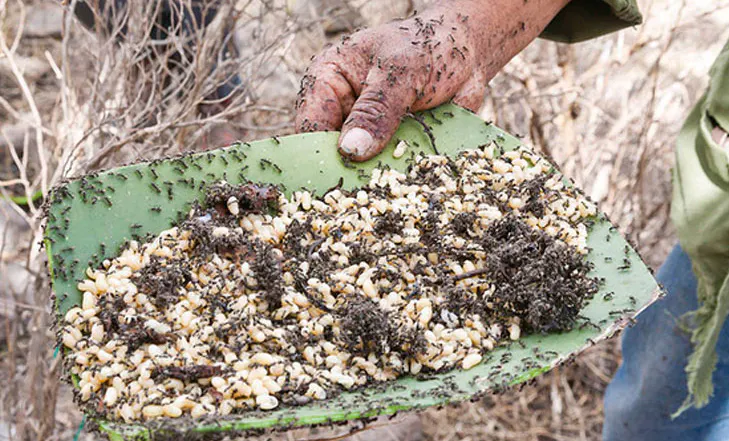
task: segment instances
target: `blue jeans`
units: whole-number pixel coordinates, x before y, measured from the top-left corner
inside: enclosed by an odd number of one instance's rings
[[[682,329],[678,319],[685,313],[697,309],[697,281],[692,271],[689,256],[677,245],[658,272],[656,277],[668,293],[665,298],[656,302],[640,314],[634,327],[625,330],[622,343],[623,362],[607,389],[605,396],[605,421],[603,431],[603,441],[729,441],[729,324],[723,327],[717,347],[719,361],[713,376],[715,391],[710,403],[702,409],[689,409],[673,421],[670,417],[680,406],[687,395],[686,376],[684,369],[692,349],[688,334]]]

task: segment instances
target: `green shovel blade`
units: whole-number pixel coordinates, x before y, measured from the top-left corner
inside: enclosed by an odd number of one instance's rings
[[[375,159],[363,164],[344,164],[336,150],[338,133],[312,133],[258,141],[185,157],[127,166],[69,182],[53,191],[46,234],[46,242],[53,287],[57,297],[56,307],[59,314],[80,303],[81,295],[75,285],[85,277],[85,269],[117,254],[126,241],[169,228],[190,209],[191,203],[204,197],[204,183],[222,180],[235,184],[250,181],[281,185],[287,195],[303,187],[321,194],[341,181],[344,188],[355,188],[367,184],[369,173],[379,164],[405,171],[414,153],[455,155],[463,150],[491,144],[507,151],[520,146],[520,141],[465,110],[453,105],[445,105],[433,111],[420,114],[422,120],[406,119],[385,151]],[[194,420],[190,419],[160,420],[144,425],[129,425],[97,420],[100,429],[115,440],[188,432],[198,433],[306,426],[366,418],[463,401],[487,392],[525,382],[549,370],[597,341],[608,337],[629,322],[634,315],[658,297],[660,291],[648,268],[604,216],[599,216],[589,231],[588,245],[591,249],[588,258],[594,265],[593,275],[605,279],[599,292],[583,309],[579,325],[569,332],[544,335],[528,335],[509,347],[500,347],[489,353],[482,363],[467,371],[457,370],[424,378],[403,377],[391,382],[344,393],[326,401],[268,411],[248,411],[229,416]],[[399,139],[407,141],[409,147],[403,157],[394,159],[392,152]]]

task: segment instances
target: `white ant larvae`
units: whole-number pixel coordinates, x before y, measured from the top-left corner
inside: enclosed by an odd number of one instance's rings
[[[393,151],[392,156],[397,159],[401,158],[405,153],[407,149],[409,146],[407,142],[403,140],[401,140],[396,146],[394,150]]]
[[[112,406],[116,403],[118,396],[118,392],[116,388],[112,386],[112,387],[107,388],[103,399],[105,405],[108,406]]]
[[[462,360],[462,368],[466,370],[470,369],[480,363],[482,359],[482,357],[480,353],[471,353]]]
[[[226,205],[228,210],[232,215],[237,216],[240,212],[239,208],[239,204],[238,199],[234,196],[230,196],[226,202]]]
[[[162,406],[156,405],[148,405],[143,407],[142,412],[143,416],[147,418],[152,418],[160,416],[163,414],[163,410]]]
[[[164,416],[173,418],[177,418],[181,416],[183,412],[181,408],[178,406],[174,404],[168,404],[163,407],[163,412]]]
[[[87,279],[78,284],[83,301],[65,314],[60,340],[72,360],[72,373],[79,376],[79,397],[90,404],[92,396],[101,396],[110,417],[130,422],[161,417],[225,415],[240,409],[274,409],[296,388],[315,401],[327,399],[326,389],[347,389],[430,369],[475,367],[505,336],[512,340],[522,337],[519,319],[450,312],[444,302],[448,294],[423,279],[451,278],[469,301],[496,296],[498,286],[489,267],[489,253],[478,242],[494,223],[515,215],[526,227],[541,231],[585,254],[588,232],[583,220],[596,214],[596,207],[571,188],[540,159],[521,149],[495,160],[492,146],[450,159],[443,156],[418,157],[407,175],[393,170],[373,170],[369,184],[355,192],[337,188],[315,199],[310,191],[297,191],[292,198],[274,196],[280,210],[274,215],[263,209],[243,212],[240,201],[229,192],[216,201],[225,203],[227,213],[208,213],[204,238],[182,223],[144,244],[133,242],[114,259],[109,259],[98,269],[86,268]],[[421,352],[407,356],[390,346],[388,356],[353,354],[343,339],[352,328],[338,308],[353,306],[353,299],[361,299],[367,313],[381,310],[403,330],[418,332],[425,344]],[[178,269],[187,275],[171,288],[140,276],[157,268],[172,272],[154,274],[169,283]],[[212,241],[209,257],[193,268],[189,256],[205,240]],[[230,258],[228,247],[237,248],[241,242],[247,251]],[[400,142],[392,155],[404,157],[408,146]],[[538,177],[543,188],[535,194],[529,186]],[[190,218],[205,219],[205,211],[191,210]],[[208,358],[225,338],[227,347]],[[109,320],[106,309],[113,307],[115,320]],[[231,222],[218,223],[218,216],[228,216]],[[117,323],[127,330],[119,336]],[[246,245],[256,239],[256,247]]]
[[[263,410],[269,410],[273,409],[277,407],[279,403],[276,397],[269,395],[260,395],[256,397],[256,405]]]

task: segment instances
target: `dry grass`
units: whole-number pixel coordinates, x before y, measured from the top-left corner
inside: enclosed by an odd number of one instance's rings
[[[65,33],[39,37],[31,19],[54,1],[0,0],[0,195],[30,196],[68,177],[98,168],[215,144],[215,127],[226,125],[246,139],[291,132],[293,99],[299,78],[311,55],[343,29],[382,22],[423,6],[421,1],[393,0],[334,2],[339,8],[330,8],[326,0],[287,3],[282,0],[222,1],[227,11],[216,25],[193,33],[197,49],[170,69],[174,48],[157,46],[156,62],[143,55],[150,49],[148,16],[153,2],[135,11],[127,43],[119,45],[108,38],[114,27],[103,32],[89,32],[68,15],[61,18]],[[525,138],[525,142],[551,155],[564,171],[592,195],[636,244],[650,265],[658,266],[675,240],[668,220],[673,141],[685,114],[706,85],[706,72],[729,32],[729,1],[700,0],[689,4],[664,0],[641,1],[648,25],[571,47],[538,41],[514,60],[493,82],[481,116]],[[60,364],[53,354],[48,282],[39,248],[40,208],[36,202],[23,206],[0,199],[0,379],[6,387],[0,390],[0,439],[26,440],[71,439],[81,420],[67,385],[58,382]],[[602,425],[602,392],[618,364],[619,351],[615,340],[597,345],[572,364],[541,377],[535,385],[461,406],[421,413],[426,438],[436,440],[597,440]],[[208,101],[209,93],[233,71],[241,73],[243,83],[230,106]],[[240,55],[227,61],[215,63],[224,26],[235,26]],[[283,437],[295,439],[299,432]]]

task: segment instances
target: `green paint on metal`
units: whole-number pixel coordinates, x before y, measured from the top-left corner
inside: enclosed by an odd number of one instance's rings
[[[344,164],[336,150],[337,132],[313,133],[263,140],[181,158],[127,166],[69,183],[53,192],[46,241],[59,315],[80,302],[80,292],[75,288],[90,260],[94,266],[117,254],[126,241],[137,235],[156,234],[172,225],[189,210],[191,203],[204,197],[202,184],[224,179],[235,185],[245,180],[283,185],[287,195],[303,187],[321,193],[336,185],[341,176],[344,188],[354,188],[366,183],[371,170],[380,164],[404,171],[415,152],[434,153],[430,140],[419,122],[407,118],[385,151],[375,159],[363,164]],[[467,400],[477,394],[524,382],[541,374],[598,340],[608,337],[624,325],[627,317],[650,303],[660,293],[656,282],[638,256],[605,218],[599,217],[590,229],[588,238],[589,258],[595,265],[594,274],[606,280],[599,292],[586,306],[581,313],[589,323],[566,333],[523,336],[521,343],[494,349],[482,363],[467,371],[457,370],[425,378],[406,377],[381,385],[344,393],[323,402],[265,412],[251,411],[202,422],[186,420],[169,421],[168,430],[206,432],[304,426],[363,418]],[[510,150],[520,145],[520,141],[465,110],[453,105],[447,105],[422,114],[435,139],[435,146],[440,154],[455,155],[460,151],[490,145],[497,149]],[[148,437],[151,429],[143,426],[97,421],[101,430],[113,440]],[[410,146],[403,158],[395,159],[391,153],[399,140],[406,140]],[[623,259],[631,260],[628,268]]]

